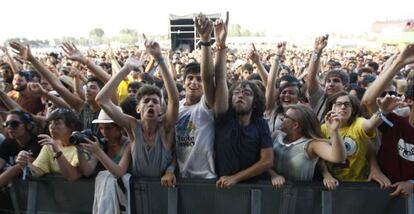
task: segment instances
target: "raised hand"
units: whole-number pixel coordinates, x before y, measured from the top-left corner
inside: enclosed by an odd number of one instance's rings
[[[46,95],[48,93],[41,85],[41,84],[34,82],[30,82],[29,81],[28,86],[31,92],[34,92],[32,93],[38,94],[42,96]]]
[[[402,64],[403,65],[405,65],[409,64],[414,63],[414,44],[409,44],[404,49],[399,55],[396,60]]]
[[[389,113],[390,112],[395,108],[402,103],[401,99],[399,97],[387,95],[386,96],[382,98],[380,97],[378,97],[376,101],[379,108],[379,109],[385,113]]]
[[[81,63],[86,63],[86,59],[83,55],[76,47],[72,42],[72,44],[65,42],[63,42],[61,47],[69,59],[80,62]]]
[[[339,115],[334,111],[330,111],[326,114],[325,118],[325,122],[330,132],[334,132],[338,130],[339,130],[340,126],[340,122]]]
[[[29,45],[23,46],[22,44],[15,42],[10,42],[10,46],[13,50],[13,52],[19,55],[24,59],[29,61],[34,58],[31,52]]]
[[[276,55],[281,56],[283,56],[286,49],[286,43],[285,41],[283,42],[279,42],[277,45]]]
[[[257,51],[254,44],[252,42],[251,46],[252,44],[252,50],[249,52],[248,57],[251,60],[255,63],[260,63],[261,59],[260,60],[260,56]]]
[[[321,53],[326,46],[327,46],[328,40],[329,35],[327,33],[325,36],[317,37],[315,40],[314,50],[318,52],[319,53]]]
[[[126,61],[124,65],[124,67],[128,69],[129,70],[138,70],[140,66],[144,65],[143,64],[143,61],[139,59],[133,57],[129,57]]]
[[[213,23],[209,18],[204,15],[200,13],[199,15],[194,18],[194,20],[197,31],[200,35],[201,41],[205,42],[209,42],[211,38],[211,33],[213,30]]]
[[[224,21],[220,18],[215,21],[214,26],[215,35],[216,41],[216,46],[220,47],[225,46],[225,44],[228,32],[229,14],[228,10],[226,13],[226,20]]]
[[[156,42],[151,40],[147,40],[144,42],[145,48],[146,46],[146,51],[157,61],[159,61],[162,57],[161,49],[159,44]]]
[[[0,50],[5,54],[8,54],[8,51],[6,47],[4,46],[0,46]]]

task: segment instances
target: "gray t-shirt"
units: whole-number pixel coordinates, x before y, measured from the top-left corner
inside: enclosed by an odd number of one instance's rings
[[[319,121],[322,122],[324,121],[324,112],[326,108],[326,105],[327,97],[322,87],[319,87],[318,89],[312,96],[307,93],[307,95],[310,105],[312,109],[315,113],[316,114]]]
[[[288,180],[299,181],[312,181],[314,175],[315,167],[319,158],[310,159],[306,151],[307,147],[312,140],[303,137],[295,141],[288,144],[284,144],[283,140],[286,136],[286,134],[282,132],[276,138],[274,142],[273,149],[275,154],[274,165],[274,170],[279,174],[283,176]]]
[[[214,115],[212,110],[207,107],[204,96],[203,96],[199,103],[189,106],[184,105],[185,103],[185,99],[180,101],[179,112],[179,118],[176,124],[176,150],[178,166],[179,166],[180,177],[187,178],[198,178],[211,179],[216,178],[215,168],[213,155],[214,153]]]

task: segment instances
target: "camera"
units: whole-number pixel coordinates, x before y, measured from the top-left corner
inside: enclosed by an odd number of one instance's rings
[[[80,131],[73,132],[69,140],[70,144],[75,146],[80,144],[82,143],[86,143],[88,142],[84,139],[86,138],[93,141],[94,140],[94,136],[93,132],[89,129],[85,129],[85,130],[78,132]]]

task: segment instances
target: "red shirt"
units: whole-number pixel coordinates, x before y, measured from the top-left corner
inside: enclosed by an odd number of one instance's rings
[[[380,167],[382,171],[392,182],[403,181],[414,179],[414,128],[409,125],[408,117],[401,117],[391,112],[387,117],[395,125],[392,127],[388,126],[385,122],[379,128],[382,134],[381,146],[377,156]]]

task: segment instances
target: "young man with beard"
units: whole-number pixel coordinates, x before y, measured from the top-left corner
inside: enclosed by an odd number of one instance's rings
[[[230,100],[226,79],[226,49],[225,42],[227,34],[228,18],[227,14],[226,24],[220,19],[217,20],[215,25],[216,45],[216,61],[214,78],[215,78],[214,98],[215,130],[215,154],[216,172],[220,177],[216,184],[217,188],[228,188],[237,183],[261,175],[273,166],[273,154],[271,137],[269,128],[266,121],[262,118],[265,107],[264,95],[255,83],[251,81],[242,81],[232,86],[230,90]]]
[[[315,39],[314,51],[310,61],[308,72],[308,81],[307,94],[311,107],[316,114],[319,120],[322,121],[324,117],[325,107],[328,96],[336,93],[342,91],[344,91],[349,82],[349,76],[344,71],[336,69],[328,71],[325,76],[325,87],[323,88],[320,84],[317,75],[320,69],[320,57],[324,48],[327,46],[328,39],[328,35],[319,37]]]
[[[41,101],[41,96],[32,92],[28,86],[28,82],[30,81],[30,76],[27,72],[21,71],[16,74],[15,74],[12,82],[13,90],[7,93],[8,96],[15,101],[24,109],[28,111],[33,114],[36,114],[44,110],[44,106]]]

